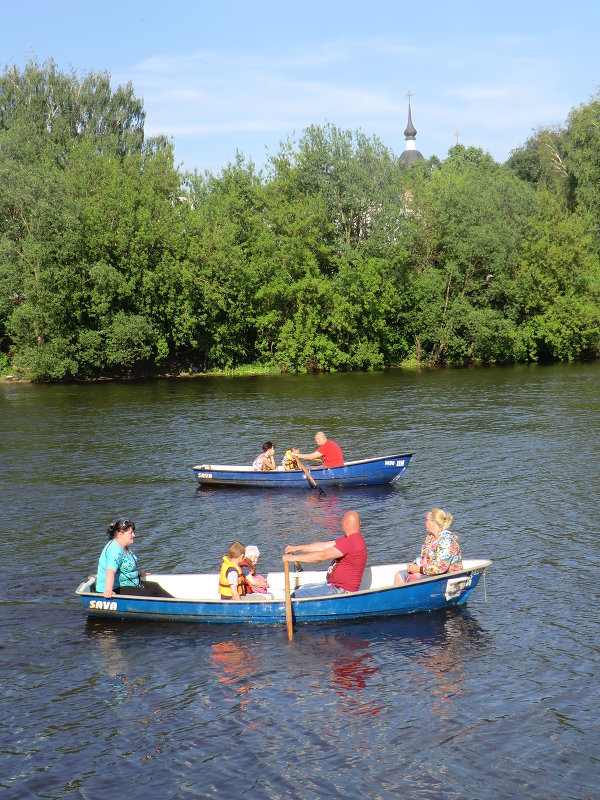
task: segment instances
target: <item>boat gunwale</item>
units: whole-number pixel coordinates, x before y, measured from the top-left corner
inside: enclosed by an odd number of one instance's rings
[[[474,566],[464,568],[459,571],[423,577],[417,581],[386,585],[373,588],[366,588],[351,592],[302,598],[291,597],[292,605],[301,605],[308,602],[321,601],[338,601],[355,597],[376,595],[386,592],[413,588],[417,586],[444,580],[458,578],[462,576],[480,574],[494,562],[489,559],[469,559],[476,562]],[[173,598],[119,594],[112,599],[122,599],[173,604],[188,603],[230,606],[232,601],[215,598],[192,597],[188,598]],[[76,596],[97,598],[103,597],[102,593],[85,590],[85,586],[94,582],[97,576],[93,575],[81,583],[75,591]],[[263,605],[282,604],[286,600],[279,598],[265,598],[259,600],[247,601],[240,601],[250,608],[257,603]],[[217,573],[181,573],[181,577],[199,576],[217,578]],[[172,576],[177,573],[153,573],[152,578],[160,582],[161,574]],[[402,564],[372,565],[373,566],[386,566],[402,568]]]
[[[303,470],[280,470],[280,469],[264,472],[254,470],[252,466],[246,465],[210,464],[203,464],[192,466],[192,471],[231,472],[240,472],[244,474],[250,474],[254,473],[263,477],[269,475],[283,474],[303,474]],[[385,456],[372,457],[350,461],[346,461],[341,465],[334,467],[325,467],[321,465],[312,466],[308,468],[310,472],[320,472],[337,470],[369,463],[402,458],[407,458],[412,459],[414,452],[405,452],[407,453],[384,455]]]

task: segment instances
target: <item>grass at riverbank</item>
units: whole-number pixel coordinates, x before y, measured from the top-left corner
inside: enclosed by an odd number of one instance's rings
[[[147,374],[131,374],[127,376],[120,375],[106,376],[99,376],[92,378],[73,379],[62,381],[64,383],[74,383],[108,381],[112,380],[119,381],[127,380],[170,379],[189,379],[224,376],[231,377],[237,377],[257,375],[281,375],[281,370],[275,366],[270,366],[255,364],[253,365],[245,365],[228,369],[218,369],[202,372],[198,370]],[[21,382],[34,382],[31,377],[19,370],[11,369],[10,365],[0,363],[0,383]]]
[[[132,373],[128,375],[107,375],[90,378],[72,378],[56,383],[89,383],[105,381],[150,380],[179,379],[185,380],[212,377],[236,377],[282,375],[281,370],[275,365],[253,364],[251,365],[244,365],[233,368],[216,369],[205,372],[197,370],[148,373]],[[0,383],[45,383],[45,381],[36,381],[22,371],[11,367],[8,361],[0,361]],[[390,368],[409,370],[418,370],[423,368],[427,365],[420,364],[414,357]]]

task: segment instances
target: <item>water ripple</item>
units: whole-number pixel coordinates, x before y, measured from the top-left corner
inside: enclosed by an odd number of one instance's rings
[[[320,798],[335,796],[381,798],[591,798],[597,796],[596,714],[600,660],[596,618],[599,557],[595,545],[594,500],[600,490],[599,445],[593,429],[600,385],[598,364],[559,367],[208,380],[67,387],[0,386],[0,499],[5,541],[0,588],[0,787],[5,798],[94,798],[123,794],[132,800],[222,797],[228,785],[256,798]],[[260,544],[260,571],[279,569],[286,542],[337,537],[344,512],[352,507],[359,509],[372,563],[416,556],[423,540],[425,511],[434,504],[450,509],[466,555],[494,558],[485,580],[464,609],[371,622],[297,626],[291,645],[282,627],[86,622],[73,591],[94,570],[109,520],[122,513],[137,520],[136,550],[145,569],[214,570],[232,539]],[[397,486],[344,492],[197,492],[189,465],[204,460],[250,463],[265,437],[275,441],[280,453],[290,443],[309,448],[319,427],[341,442],[349,458],[414,450],[413,462]]]

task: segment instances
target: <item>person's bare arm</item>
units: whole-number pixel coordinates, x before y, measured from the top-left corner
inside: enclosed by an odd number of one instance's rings
[[[335,546],[335,540],[325,542],[316,542],[305,544],[290,545],[286,546],[285,553],[288,554],[293,554],[297,552],[311,552],[323,550]]]
[[[322,461],[322,454],[317,450],[311,453],[307,454],[299,453],[295,454],[298,459],[305,460],[303,459],[311,460],[315,460]]]
[[[344,554],[333,545],[322,549],[308,551],[308,550],[291,553],[286,552],[282,557],[282,561],[286,562],[300,561],[306,563],[318,563],[324,561],[330,561],[342,557]]]
[[[116,573],[116,570],[111,568],[107,568],[105,578],[105,587],[103,595],[107,599],[112,597],[113,593],[114,581]]]

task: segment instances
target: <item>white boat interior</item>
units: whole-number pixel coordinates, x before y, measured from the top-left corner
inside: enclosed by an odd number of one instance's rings
[[[204,464],[195,466],[191,469],[202,472],[231,472],[252,473],[261,474],[260,471],[254,470],[253,466],[243,465],[230,465],[208,464]],[[283,472],[303,472],[299,469],[293,470],[287,470],[281,465],[279,465],[276,471]],[[306,467],[310,471],[323,469],[322,465],[316,466],[311,465]],[[344,465],[346,466],[353,463],[359,463],[357,462],[348,462]]]
[[[176,599],[198,601],[220,601],[218,589],[218,577],[216,573],[198,574],[151,573],[147,578],[158,583]],[[371,591],[394,586],[394,577],[397,572],[406,571],[407,563],[390,564],[369,566],[365,568],[359,591]],[[254,602],[258,600],[283,602],[285,598],[285,580],[283,571],[267,573],[266,577],[269,584],[269,595],[250,595],[244,602]],[[292,592],[301,585],[324,582],[326,578],[326,570],[305,570],[298,572],[290,570],[290,588]],[[493,562],[487,560],[463,559],[463,571],[452,574],[451,578],[459,578],[472,571],[481,571]],[[95,581],[95,576],[91,576],[77,588],[77,593],[89,592]]]
[[[191,469],[198,471],[215,471],[238,472],[246,472],[250,473],[255,472],[253,466],[245,465],[217,464],[203,464],[194,466]],[[385,457],[380,456],[364,459],[359,459],[351,461],[344,461],[343,467],[353,466],[380,460]],[[323,464],[304,464],[309,471],[324,469]],[[389,459],[406,458],[413,453],[409,454],[402,454],[389,456]],[[280,464],[278,471],[286,471],[300,472],[300,469],[294,470],[286,470]]]

